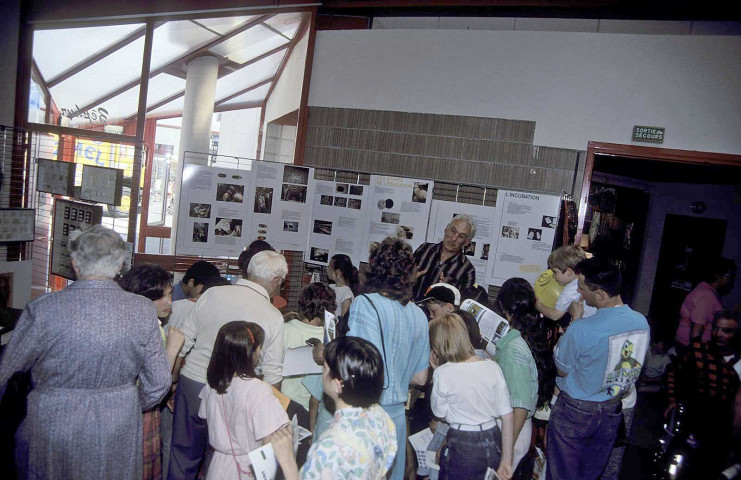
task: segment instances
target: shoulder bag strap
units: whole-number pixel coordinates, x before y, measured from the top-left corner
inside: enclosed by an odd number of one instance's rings
[[[386,359],[387,357],[385,349],[384,335],[382,325],[380,319],[380,315],[376,307],[372,301],[367,295],[363,294],[362,297],[365,297],[373,308],[377,316],[377,318],[382,347],[383,355],[384,369],[384,383],[383,390],[389,389],[390,384],[386,382],[389,378],[388,368]]]
[[[224,394],[219,394],[221,401],[227,433],[229,440],[231,451],[239,476],[240,480],[241,480],[243,473],[249,476],[251,476],[249,471],[244,471],[240,468],[240,464],[237,460],[232,441],[230,432],[228,419],[225,406],[224,399]]]

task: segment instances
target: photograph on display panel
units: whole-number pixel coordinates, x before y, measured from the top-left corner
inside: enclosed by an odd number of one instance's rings
[[[283,184],[281,192],[281,200],[287,202],[306,203],[307,195],[307,187],[298,185]]]
[[[208,242],[208,230],[209,224],[201,222],[194,222],[193,231],[193,242],[198,243],[204,243]]]
[[[256,187],[254,207],[254,213],[269,214],[272,212],[273,194],[273,189],[268,187]]]
[[[314,220],[313,233],[327,235],[332,235],[332,222],[328,221],[318,220]]]
[[[227,236],[242,237],[242,225],[243,221],[241,219],[227,218],[222,218],[216,217],[215,234],[217,236]]]
[[[190,203],[189,216],[193,218],[211,218],[211,205],[203,203]]]
[[[244,195],[244,186],[242,185],[234,184],[218,183],[217,186],[216,200],[226,202],[242,203]]]
[[[309,177],[309,168],[286,165],[283,171],[283,182],[288,183],[304,185],[308,185]]]
[[[74,187],[76,164],[72,162],[57,161],[43,158],[37,158],[37,183],[36,187],[37,191],[59,195],[74,196]]]

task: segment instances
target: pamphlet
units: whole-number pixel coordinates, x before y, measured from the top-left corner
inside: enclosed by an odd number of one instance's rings
[[[322,373],[322,366],[316,364],[312,355],[313,347],[309,345],[295,348],[290,348],[286,350],[283,367],[282,376],[287,377]]]
[[[487,342],[486,351],[493,356],[496,350],[496,342],[508,333],[510,327],[507,320],[483,305],[471,299],[467,299],[462,303],[460,308],[474,316],[479,325],[480,331],[483,339]]]
[[[278,467],[277,460],[275,456],[272,444],[267,444],[257,449],[252,451],[248,455],[254,470],[255,478],[258,480],[274,480],[276,477]]]
[[[435,463],[435,452],[428,452],[427,448],[433,438],[434,434],[429,427],[417,433],[408,437],[408,439],[417,456],[418,464],[419,468],[431,468],[435,469],[439,468]],[[432,455],[428,455],[428,453],[432,453]]]
[[[336,316],[332,313],[325,310],[324,317],[324,323],[325,331],[324,344],[327,344],[336,338],[336,327],[337,321]]]

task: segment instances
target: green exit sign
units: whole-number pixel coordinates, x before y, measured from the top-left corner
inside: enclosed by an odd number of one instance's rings
[[[664,143],[665,128],[661,127],[641,126],[637,125],[633,127],[632,139],[633,141],[655,143]]]

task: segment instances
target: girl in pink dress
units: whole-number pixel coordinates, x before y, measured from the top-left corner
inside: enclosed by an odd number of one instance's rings
[[[271,442],[277,460],[287,480],[298,479],[298,471],[293,452],[293,435],[287,414],[274,394],[272,387],[258,378],[255,371],[264,338],[264,331],[259,325],[250,322],[236,321],[225,324],[218,333],[207,371],[208,384],[202,389],[199,416],[206,419],[208,424],[209,442],[215,451],[207,473],[207,479],[254,479],[248,453]]]

